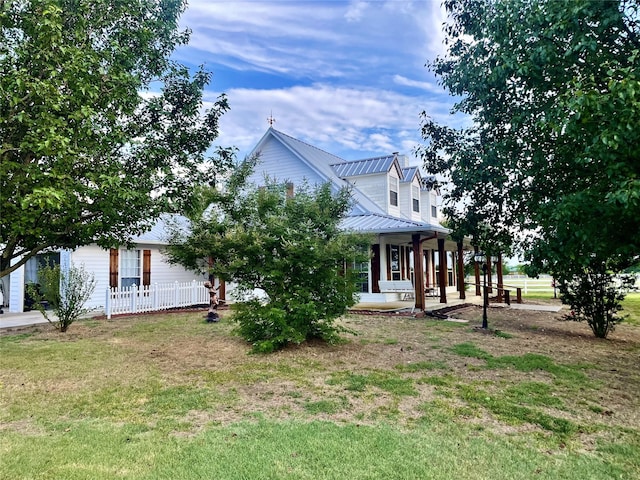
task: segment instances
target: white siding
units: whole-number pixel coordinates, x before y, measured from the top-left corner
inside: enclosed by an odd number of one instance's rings
[[[195,280],[202,281],[207,279],[206,275],[186,270],[181,265],[172,265],[167,262],[166,258],[160,249],[156,246],[145,245],[143,244],[137,248],[151,250],[151,283],[158,283],[185,282]]]
[[[437,208],[437,194],[433,191],[421,190],[421,220],[433,224],[439,224],[439,220],[438,217],[440,213],[438,209],[436,218],[432,216],[432,206]]]
[[[354,185],[364,194],[377,205],[386,212],[388,212],[389,196],[385,173],[374,175],[365,175],[348,178],[349,182]]]
[[[412,220],[419,221],[421,220],[422,203],[420,192],[420,187],[418,179],[416,178],[410,183],[400,183],[400,209],[402,215]],[[414,188],[418,189],[418,198],[420,201],[420,212],[413,212],[413,196],[412,189]]]
[[[96,283],[96,287],[92,296],[86,306],[92,308],[99,308],[105,306],[106,290],[109,286],[109,251],[95,245],[88,246],[80,247],[71,253],[71,261],[74,266],[78,267],[83,266],[87,272],[93,273]]]
[[[275,178],[281,181],[290,181],[294,183],[294,188],[301,184],[306,180],[310,187],[324,183],[323,179],[317,173],[310,169],[296,156],[283,145],[279,142],[270,139],[262,149],[254,173],[250,176],[249,181],[259,185],[264,184],[265,172],[271,178]]]
[[[77,266],[83,265],[87,271],[93,273],[96,281],[96,288],[87,306],[91,308],[103,308],[106,300],[106,292],[109,287],[109,250],[94,245],[90,245],[79,248],[71,253],[71,262]],[[206,277],[186,270],[182,267],[168,264],[159,246],[141,244],[135,247],[141,250],[147,249],[151,250],[151,283],[162,283],[183,282],[195,280],[204,280]]]

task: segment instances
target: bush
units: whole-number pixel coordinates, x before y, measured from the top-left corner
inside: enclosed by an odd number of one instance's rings
[[[28,285],[29,294],[34,300],[33,307],[42,313],[45,318],[60,332],[66,332],[69,326],[77,319],[92,310],[84,307],[95,289],[96,284],[93,273],[89,273],[82,267],[71,266],[68,272],[62,272],[59,265],[52,266],[48,265],[39,269],[38,273],[40,289],[33,285]],[[44,300],[50,306],[57,319],[52,319],[43,304]]]
[[[603,270],[597,271],[592,269],[587,271],[582,275],[573,277],[570,281],[560,283],[560,290],[563,303],[570,305],[571,309],[570,314],[564,316],[565,319],[576,321],[586,321],[596,337],[605,338],[614,330],[616,324],[622,322],[625,317],[617,314],[622,310],[622,302],[627,292],[634,289],[635,277],[631,275],[615,275]]]

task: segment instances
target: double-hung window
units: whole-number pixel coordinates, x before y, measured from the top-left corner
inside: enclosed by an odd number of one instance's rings
[[[120,270],[121,276],[121,287],[123,288],[130,287],[134,285],[139,286],[141,285],[141,261],[140,250],[121,250],[120,254],[121,260]]]
[[[412,186],[412,208],[413,212],[420,212],[420,211],[419,188],[415,186]]]

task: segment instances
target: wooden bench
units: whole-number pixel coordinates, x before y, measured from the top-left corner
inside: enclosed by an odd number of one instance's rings
[[[380,293],[404,293],[403,300],[411,298],[415,295],[415,290],[413,284],[408,280],[399,280],[387,281],[379,280]]]

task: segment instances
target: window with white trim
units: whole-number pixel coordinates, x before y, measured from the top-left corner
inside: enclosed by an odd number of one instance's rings
[[[398,206],[398,179],[394,177],[389,177],[389,186],[390,184],[389,197],[390,205],[393,206]]]
[[[120,250],[120,264],[121,286],[123,288],[130,287],[134,285],[139,286],[141,285],[141,250]]]
[[[419,188],[415,186],[412,186],[412,208],[413,212],[420,212],[420,211]]]

